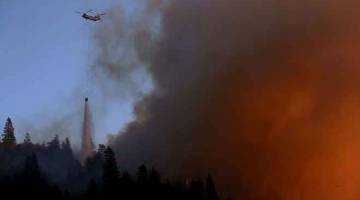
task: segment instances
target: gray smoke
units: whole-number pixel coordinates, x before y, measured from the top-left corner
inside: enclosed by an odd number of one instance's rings
[[[131,73],[140,70],[152,77],[154,90],[139,101],[135,108],[136,120],[110,142],[116,150],[121,167],[132,169],[143,163],[155,166],[167,175],[176,176],[202,176],[211,171],[223,193],[245,199],[356,199],[360,180],[358,152],[360,138],[357,133],[360,129],[356,119],[360,118],[360,84],[357,77],[360,71],[357,67],[360,62],[358,54],[360,50],[358,12],[359,2],[351,0],[331,0],[326,2],[314,0],[299,1],[255,0],[175,0],[171,1],[140,1],[141,8],[128,19],[116,9],[112,10],[109,21],[96,31],[95,40],[99,52],[95,71],[102,71],[105,75],[104,83],[127,80]],[[123,88],[112,87],[115,91]]]

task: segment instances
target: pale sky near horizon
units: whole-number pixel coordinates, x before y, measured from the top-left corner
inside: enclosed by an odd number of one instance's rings
[[[16,131],[16,135],[21,141],[25,132],[30,131],[32,126],[36,126],[41,120],[51,120],[71,113],[63,107],[82,107],[83,101],[81,94],[78,99],[70,99],[79,89],[90,98],[92,104],[99,103],[97,94],[92,91],[87,91],[89,87],[87,81],[87,67],[90,63],[91,52],[89,47],[91,42],[91,26],[97,26],[85,21],[73,11],[85,11],[91,9],[98,11],[105,11],[111,7],[121,3],[131,7],[131,1],[107,0],[34,0],[30,1],[16,0],[0,0],[0,128],[8,116],[13,119]],[[132,106],[133,102],[130,98],[111,102],[106,105],[104,119],[94,119],[96,128],[95,137],[97,143],[106,141],[107,133],[116,133],[127,122],[132,119]],[[52,132],[47,135],[34,138],[38,140],[46,140],[54,136]],[[74,136],[75,140],[79,136]]]

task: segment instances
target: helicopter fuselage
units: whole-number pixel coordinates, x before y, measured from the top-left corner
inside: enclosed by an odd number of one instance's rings
[[[87,20],[98,21],[101,19],[100,16],[101,15],[94,15],[96,16],[89,15],[84,13],[82,16],[83,18]]]

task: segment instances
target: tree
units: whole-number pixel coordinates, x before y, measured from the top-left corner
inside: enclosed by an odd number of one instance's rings
[[[38,163],[37,156],[34,154],[31,155],[27,157],[26,156],[24,167],[24,176],[28,178],[30,178],[36,180],[40,180],[41,178],[40,169]]]
[[[42,196],[47,194],[49,187],[47,186],[49,186],[46,182],[46,181],[42,176],[38,162],[37,156],[33,153],[25,158],[24,162],[23,169],[16,177],[15,175],[16,191],[19,196],[25,195],[24,194],[28,197],[29,196],[35,196],[40,199],[43,199]]]
[[[119,172],[116,160],[115,155],[111,147],[107,147],[104,152],[104,157],[103,176],[103,182],[105,189],[108,189],[115,188],[118,182],[119,178]]]
[[[85,194],[84,199],[92,200],[93,199],[98,199],[99,191],[96,183],[95,180],[91,179],[90,183],[88,185],[87,190]]]
[[[68,136],[65,140],[65,141],[62,142],[62,149],[66,151],[71,151],[72,153],[71,144],[69,139]]]
[[[99,144],[97,152],[101,155],[103,156],[106,149],[106,146],[103,144]]]
[[[145,194],[147,193],[151,195],[154,199],[161,199],[162,195],[163,196],[165,195],[161,193],[165,192],[163,190],[163,188],[161,182],[161,178],[159,173],[158,172],[158,171],[153,168],[152,168],[149,174],[148,181],[147,186],[146,184],[147,189],[144,191],[148,191]],[[145,197],[142,199],[146,199]]]
[[[138,169],[137,174],[137,180],[136,184],[137,190],[136,198],[134,199],[147,199],[150,195],[151,197],[151,190],[155,188],[150,188],[149,180],[149,176],[147,168],[143,163]],[[156,199],[158,198],[153,198]]]
[[[48,141],[48,148],[51,150],[60,150],[60,143],[58,135],[56,135],[53,140],[52,139],[49,143]]]
[[[207,199],[210,200],[219,200],[219,197],[215,187],[215,184],[214,184],[212,176],[209,174],[206,180],[206,189],[205,187],[206,191]]]
[[[142,165],[138,168],[137,177],[138,179],[137,180],[138,184],[143,185],[147,183],[148,179],[148,172],[146,167],[144,164]]]
[[[149,181],[151,185],[157,185],[161,184],[161,179],[160,175],[157,170],[156,171],[153,167],[150,173],[149,180]]]
[[[30,134],[27,132],[25,135],[24,144],[27,145],[32,144]]]
[[[7,118],[3,132],[2,137],[2,142],[3,144],[12,146],[16,144],[16,139],[14,133],[14,128],[12,122],[10,118]]]
[[[62,152],[66,154],[67,156],[64,157],[67,158],[71,160],[72,158],[73,160],[73,150],[72,150],[70,141],[68,137],[66,137],[65,141],[62,142],[61,146]]]
[[[200,180],[193,180],[191,183],[189,190],[189,194],[190,196],[186,199],[191,199],[189,200],[195,199],[193,200],[199,199],[203,199],[204,195],[204,186],[203,181],[199,179]]]
[[[121,190],[121,191],[123,198],[121,199],[137,199],[134,196],[134,192],[137,192],[134,189],[134,184],[130,175],[128,172],[124,172],[121,177],[119,181],[119,187]]]

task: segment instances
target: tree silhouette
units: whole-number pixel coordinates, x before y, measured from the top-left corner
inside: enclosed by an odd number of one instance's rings
[[[149,175],[148,181],[148,185],[146,186],[146,190],[148,191],[151,196],[157,199],[158,199],[165,195],[164,194],[162,185],[161,181],[161,177],[159,173],[156,169],[152,168]]]
[[[161,177],[159,173],[156,169],[152,168],[151,173],[150,171],[149,181],[151,185],[157,185],[161,184]]]
[[[23,169],[24,176],[32,180],[33,181],[39,181],[43,180],[41,178],[40,168],[39,167],[37,158],[35,154],[29,155],[31,156],[26,157],[24,167],[24,171]]]
[[[125,199],[134,199],[134,183],[130,176],[128,172],[124,172],[119,181],[119,188],[121,191],[124,200]]]
[[[119,172],[116,160],[115,155],[111,147],[107,147],[104,152],[104,158],[103,177],[103,186],[106,191],[110,193],[114,191],[114,188],[118,185],[119,177]]]
[[[219,197],[215,187],[215,184],[214,184],[212,176],[209,174],[206,180],[206,197],[207,195],[206,199],[211,200],[219,200]]]
[[[14,133],[14,128],[12,122],[10,118],[7,118],[3,132],[2,137],[2,143],[8,146],[11,146],[16,145],[16,139]]]
[[[191,183],[191,185],[189,191],[189,198],[187,199],[193,199],[191,200],[199,199],[203,199],[204,197],[204,185],[202,180],[193,180]]]
[[[48,141],[48,146],[49,150],[60,150],[60,143],[58,135],[54,135],[56,136],[49,142]]]
[[[102,156],[104,156],[105,150],[106,150],[106,146],[102,144],[99,144],[97,152],[99,154]]]
[[[138,178],[137,180],[138,184],[143,185],[145,185],[147,183],[148,179],[148,172],[146,167],[144,164],[142,165],[138,168],[137,176]]]
[[[26,145],[28,145],[32,144],[30,134],[27,132],[25,135],[24,142],[22,142]]]
[[[86,192],[84,195],[84,199],[89,200],[94,199],[98,199],[99,195],[99,190],[97,185],[95,181],[92,179],[89,184]]]
[[[149,181],[149,177],[147,167],[143,164],[138,168],[137,175],[137,181],[136,186],[138,191],[137,195],[137,199],[145,199],[149,197],[150,195],[150,190],[149,185],[150,187]]]
[[[70,142],[69,138],[66,138],[64,142],[63,140],[61,147],[63,151],[70,153],[72,153],[71,143]]]

